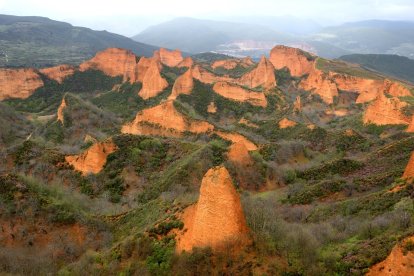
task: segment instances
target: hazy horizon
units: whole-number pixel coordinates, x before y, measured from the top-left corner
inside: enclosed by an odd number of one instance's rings
[[[142,3],[131,0],[120,0],[115,3],[111,3],[94,0],[89,1],[73,0],[68,5],[60,1],[46,0],[0,0],[0,13],[21,16],[41,16],[48,17],[54,20],[64,21],[74,25],[87,27],[97,30],[105,30],[128,36],[133,36],[148,27],[178,17],[189,17],[201,19],[222,20],[230,21],[232,18],[249,17],[289,16],[298,18],[302,20],[312,20],[323,26],[340,24],[346,22],[376,19],[383,20],[397,20],[412,21],[414,12],[414,0],[368,0],[363,2],[352,0],[347,1],[333,0],[328,3],[322,0],[307,1],[303,0],[280,1],[264,0],[251,1],[247,0],[231,0],[227,1],[211,0],[206,4],[202,5],[198,2],[189,0],[170,1],[160,0],[154,0]]]

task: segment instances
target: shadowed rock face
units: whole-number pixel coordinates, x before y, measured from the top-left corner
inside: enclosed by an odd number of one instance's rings
[[[160,73],[160,68],[156,60],[152,59],[151,59],[143,77],[142,84],[142,88],[139,92],[138,94],[145,100],[156,96],[161,92],[168,87],[168,82],[163,78],[162,77]]]
[[[180,68],[182,67],[186,67],[190,68],[192,67],[194,63],[191,57],[185,57],[187,58],[183,58],[185,59],[181,61],[181,62],[176,66]]]
[[[406,179],[413,178],[414,178],[414,151],[411,155],[410,159],[404,171],[402,178]]]
[[[273,65],[276,69],[288,68],[292,76],[299,77],[308,74],[312,71],[314,62],[309,56],[311,54],[305,54],[302,50],[294,48],[279,45],[273,48],[270,53],[270,60]]]
[[[214,84],[213,89],[216,93],[226,98],[237,101],[242,102],[247,102],[253,105],[257,106],[266,107],[267,105],[267,100],[263,92],[257,92],[249,91],[237,85],[226,83],[228,82],[218,82]]]
[[[11,98],[17,98],[24,99],[28,97],[33,94],[36,89],[43,86],[43,82],[40,77],[34,69],[0,69],[0,100]]]
[[[384,93],[380,93],[380,94],[367,108],[364,114],[363,119],[364,124],[372,123],[378,125],[399,124],[403,124],[408,125],[410,122],[410,118],[406,117],[402,112],[402,109],[408,104],[401,101],[396,97],[388,98]]]
[[[194,206],[190,206],[185,212],[183,217],[184,223],[184,228],[188,230],[182,235],[177,237],[177,252],[190,251],[195,247],[210,247],[214,250],[219,250],[229,244],[241,245],[245,244],[248,240],[247,234],[248,230],[245,219],[239,196],[235,189],[231,178],[225,166],[221,166],[210,169],[205,175],[201,183],[199,200]]]
[[[64,109],[65,109],[67,105],[65,99],[66,98],[63,98],[59,107],[58,106],[57,115],[57,121],[62,122],[60,123],[64,124]]]
[[[223,76],[217,76],[215,75],[203,68],[198,65],[195,65],[193,69],[193,77],[203,83],[210,84],[220,81],[226,81],[230,82],[235,81],[229,77]]]
[[[190,67],[184,74],[178,77],[175,81],[174,86],[173,85],[171,96],[170,94],[169,99],[176,99],[178,95],[183,94],[189,94],[193,91],[194,83],[192,74],[192,70]]]
[[[194,133],[202,133],[212,131],[215,127],[207,122],[199,121],[193,121],[188,119],[176,110],[172,99],[160,104],[161,105],[146,109],[138,113],[134,121],[123,126],[121,131],[124,133],[144,135],[157,135],[171,137],[178,137],[187,131]]]
[[[66,156],[65,160],[75,168],[75,170],[80,171],[84,175],[91,173],[95,174],[100,172],[106,163],[107,156],[112,153],[117,149],[116,145],[111,141],[113,140],[108,140],[108,141],[96,143],[82,153],[78,155]]]
[[[276,87],[276,80],[275,76],[274,67],[270,61],[263,56],[260,61],[256,68],[250,72],[244,75],[237,81],[239,84],[247,86],[251,88],[255,88],[261,86],[266,89],[270,89]]]
[[[383,275],[396,276],[396,275],[401,276],[410,276],[414,275],[414,253],[410,251],[404,254],[403,249],[401,244],[397,244],[392,250],[388,257],[383,261],[371,267],[369,271],[366,275],[369,276],[379,276]],[[403,241],[402,244],[403,244],[409,241],[414,242],[414,236],[411,236]]]
[[[128,80],[132,83],[137,80],[136,71],[136,66],[137,62],[136,57],[131,51],[117,48],[110,48],[103,51],[99,52],[91,59],[85,62],[80,65],[80,71],[85,71],[91,69],[99,70],[105,73],[106,75],[114,77],[118,76],[122,76],[124,81],[128,81]]]
[[[159,58],[162,64],[166,65],[170,67],[175,67],[179,65],[183,60],[183,58],[181,53],[182,52],[178,50],[170,51],[163,48],[162,48],[159,50],[154,52],[154,58]]]
[[[57,66],[48,68],[40,69],[39,71],[43,74],[44,74],[49,78],[55,80],[59,83],[62,83],[65,78],[71,75],[75,72],[75,67],[68,65],[59,65]]]

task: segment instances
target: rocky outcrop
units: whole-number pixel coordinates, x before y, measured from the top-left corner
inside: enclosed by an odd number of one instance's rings
[[[194,78],[203,83],[210,84],[220,81],[224,81],[233,82],[234,80],[227,76],[217,76],[214,74],[205,69],[198,65],[195,65],[192,72],[193,72],[193,78]]]
[[[237,82],[242,85],[252,88],[255,88],[260,86],[266,89],[270,89],[276,87],[276,80],[275,76],[274,67],[270,61],[263,56],[260,61],[256,68],[242,76]]]
[[[247,90],[237,85],[224,82],[216,82],[213,87],[214,92],[224,97],[235,101],[242,102],[247,102],[253,105],[263,107],[267,107],[267,101],[264,93],[260,92],[255,92]]]
[[[395,245],[391,252],[385,260],[371,267],[369,271],[366,275],[369,276],[378,276],[382,275],[397,276],[409,276],[414,275],[414,252],[410,251],[404,252],[403,246],[408,242],[414,242],[414,236],[410,236],[412,237],[407,238],[399,244]]]
[[[410,133],[414,133],[414,113],[411,118],[411,120],[407,129],[406,128],[406,132]]]
[[[276,69],[289,68],[291,76],[299,77],[308,74],[312,71],[314,62],[314,58],[310,54],[298,49],[280,45],[273,48],[270,53],[270,60],[273,65]]]
[[[57,66],[48,68],[40,69],[39,71],[43,74],[47,76],[47,77],[56,81],[61,84],[65,78],[71,75],[75,72],[75,67],[68,65],[59,65]]]
[[[409,160],[408,164],[407,164],[403,174],[402,178],[407,179],[414,178],[414,153],[413,151]]]
[[[122,76],[124,81],[128,81],[128,80],[132,83],[137,81],[137,72],[136,68],[137,60],[136,56],[131,51],[123,49],[117,48],[109,48],[97,53],[93,58],[85,62],[80,65],[80,71],[84,71],[92,69],[99,70],[105,73],[106,75],[114,77],[118,76]]]
[[[294,112],[301,112],[302,110],[301,97],[299,96],[297,96],[293,105],[293,108]]]
[[[221,67],[228,70],[231,70],[237,67],[238,66],[245,68],[246,68],[253,65],[254,63],[250,57],[245,57],[247,58],[239,59],[232,59],[218,60],[214,61],[212,65],[210,66],[214,69]]]
[[[145,73],[142,80],[142,87],[138,94],[145,100],[157,96],[161,92],[168,87],[168,82],[161,76],[160,72],[160,68],[158,62],[154,59],[150,59],[148,63],[148,67],[145,69]]]
[[[213,130],[214,126],[206,122],[191,120],[187,118],[176,110],[172,99],[160,104],[160,105],[143,110],[137,114],[134,121],[123,126],[121,132],[125,133],[141,135],[157,135],[171,137],[180,137],[184,132],[199,133],[205,133]]]
[[[207,107],[207,111],[208,113],[212,113],[213,114],[217,112],[217,108],[214,102],[210,102],[208,106]]]
[[[302,80],[300,84],[300,88],[305,89],[303,90],[311,91],[311,93],[319,95],[323,101],[329,104],[333,104],[334,98],[338,96],[338,91],[337,87],[335,83],[329,76],[329,75],[320,70],[315,68],[311,70],[309,75],[306,79]]]
[[[251,122],[244,118],[241,118],[238,123],[253,128],[259,128],[259,126],[258,125]]]
[[[234,163],[246,167],[244,166],[249,166],[253,164],[253,160],[250,155],[248,150],[244,142],[245,141],[239,141],[237,142],[232,144],[229,148],[229,150],[227,154],[228,159]]]
[[[192,67],[194,63],[192,58],[190,57],[185,57],[187,58],[183,58],[185,59],[183,60],[176,66],[180,68],[185,67],[190,68]]]
[[[0,69],[0,100],[12,98],[18,98],[23,99],[27,98],[33,94],[36,89],[43,86],[44,84],[38,73],[33,69]]]
[[[177,78],[173,86],[171,96],[170,94],[169,99],[176,99],[178,95],[183,94],[189,94],[193,91],[194,83],[192,74],[192,70],[190,67],[185,73]]]
[[[216,131],[215,134],[216,134],[223,139],[227,140],[233,143],[237,143],[241,142],[244,144],[248,151],[253,151],[257,150],[257,146],[242,135],[241,135],[237,133],[233,133],[220,131]]]
[[[395,97],[412,96],[412,95],[409,89],[400,83],[386,79],[384,82],[384,91],[391,95]]]
[[[57,121],[62,122],[60,123],[64,124],[64,110],[67,106],[65,99],[65,97],[63,97],[61,103],[58,108],[57,113]]]
[[[278,124],[280,129],[283,129],[293,127],[297,125],[297,123],[286,118],[282,118],[284,119],[280,120]]]
[[[65,159],[69,164],[73,166],[75,170],[80,171],[84,175],[91,174],[89,173],[95,174],[99,173],[103,168],[106,163],[107,156],[117,150],[116,145],[111,141],[113,140],[108,140],[108,141],[96,143],[82,153],[78,155],[66,156]]]
[[[161,63],[170,67],[175,67],[177,66],[183,61],[183,57],[182,56],[181,51],[178,50],[170,51],[166,49],[162,48],[161,49],[154,52],[154,58],[159,59]]]
[[[234,187],[230,174],[224,166],[211,168],[205,175],[202,181],[200,189],[200,195],[197,203],[186,209],[183,216],[184,228],[184,233],[177,236],[176,252],[190,251],[195,247],[210,247],[215,251],[223,249],[229,245],[235,245],[242,246],[248,242],[248,230],[239,196]]]
[[[369,124],[369,123],[378,125],[401,124],[407,125],[410,123],[410,119],[403,114],[402,109],[408,104],[395,97],[387,97],[384,93],[380,93],[374,101],[369,105],[365,111],[363,116],[363,120],[364,124]]]

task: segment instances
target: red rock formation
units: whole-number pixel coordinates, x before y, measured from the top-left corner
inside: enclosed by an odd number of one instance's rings
[[[284,118],[277,124],[279,124],[279,128],[283,129],[293,127],[297,125],[297,123],[286,118]]]
[[[270,60],[276,69],[281,69],[287,67],[290,71],[291,75],[297,77],[302,76],[311,72],[313,68],[314,61],[310,58],[310,54],[303,51],[299,49],[283,46],[280,45],[273,48],[270,53]]]
[[[174,86],[173,85],[171,96],[170,94],[169,99],[176,99],[178,95],[183,94],[189,94],[193,91],[194,83],[192,74],[192,70],[190,67],[184,74],[178,77],[175,81]]]
[[[239,65],[240,66],[246,68],[253,65],[254,63],[250,57],[245,57],[247,58],[239,59],[232,59],[218,60],[214,61],[212,65],[210,66],[214,69],[221,67],[228,70],[231,70],[235,68]]]
[[[210,103],[207,107],[207,112],[209,113],[213,113],[213,114],[217,112],[217,108],[214,102],[210,102]]]
[[[338,90],[335,82],[330,79],[329,75],[320,70],[316,69],[312,70],[307,78],[301,81],[300,87],[305,90],[311,91],[311,93],[319,95],[323,101],[329,104],[333,104],[334,97],[338,96]]]
[[[136,71],[136,57],[131,51],[123,49],[115,48],[109,48],[105,50],[100,52],[99,52],[91,59],[85,62],[80,65],[80,71],[85,71],[90,69],[94,69],[99,70],[105,73],[106,75],[114,77],[118,76],[122,76],[124,81],[128,81],[128,80],[132,83],[137,80]]]
[[[149,65],[145,72],[145,74],[142,81],[142,87],[138,94],[145,100],[156,96],[161,92],[168,87],[168,82],[163,78],[162,77],[160,73],[160,69],[157,61],[153,59],[151,59],[149,63]]]
[[[192,67],[194,63],[191,57],[188,57],[184,58],[184,60],[180,62],[180,63],[176,66],[180,68],[185,67],[191,68]]]
[[[36,89],[44,85],[40,77],[34,69],[0,69],[0,100],[11,98],[17,98],[24,99],[28,97],[33,94]]]
[[[179,65],[183,60],[183,58],[181,53],[182,52],[178,50],[170,51],[166,49],[162,48],[159,50],[154,52],[154,58],[156,58],[160,60],[162,64],[166,65],[170,67],[175,67]]]
[[[380,93],[378,97],[368,106],[364,114],[363,119],[364,124],[372,123],[378,125],[399,124],[403,124],[408,125],[410,121],[410,118],[407,118],[402,112],[402,108],[407,107],[407,103],[401,101],[395,97],[388,98],[384,93]]]
[[[414,151],[411,155],[411,156],[403,174],[402,178],[406,179],[413,178],[414,178]]]
[[[294,103],[293,108],[294,111],[297,112],[301,112],[302,110],[301,97],[299,96],[297,96]]]
[[[237,143],[241,142],[245,145],[248,150],[249,151],[253,151],[257,150],[257,146],[252,142],[243,136],[237,133],[232,133],[220,131],[216,131],[215,133],[219,136],[224,139],[232,142],[233,143]]]
[[[198,65],[195,65],[193,69],[193,77],[203,83],[210,84],[220,81],[224,81],[233,82],[234,80],[229,77],[225,76],[217,76]]]
[[[184,226],[187,231],[177,237],[176,252],[190,251],[195,247],[210,247],[214,250],[219,250],[223,249],[230,244],[242,246],[248,242],[248,230],[239,196],[235,189],[230,175],[225,167],[221,166],[210,169],[205,175],[201,183],[199,201],[194,205],[186,209],[183,218]]]
[[[55,80],[59,83],[62,83],[65,78],[71,75],[75,72],[75,67],[68,65],[59,65],[57,66],[48,68],[40,69],[39,71],[43,74],[47,76],[49,78]]]
[[[64,123],[64,112],[63,114],[65,107],[66,109],[67,103],[66,105],[65,97],[63,97],[60,105],[58,108],[57,113],[57,121],[60,121],[63,125]]]
[[[408,251],[405,255],[403,249],[403,244],[409,242],[414,242],[414,236],[405,239],[401,244],[397,244],[392,250],[388,257],[383,261],[371,267],[369,271],[366,275],[369,276],[380,276],[384,275],[395,276],[410,276],[414,275],[414,254],[412,251]]]
[[[412,96],[412,95],[409,89],[400,83],[388,80],[387,78],[384,82],[384,91],[391,95],[395,97]]]
[[[410,133],[414,133],[414,114],[411,119],[411,121],[407,129],[406,128],[406,132]]]
[[[116,145],[111,141],[113,140],[108,140],[108,141],[96,143],[82,153],[78,155],[66,156],[65,160],[75,168],[75,170],[82,172],[83,175],[86,175],[90,173],[96,174],[100,172],[103,168],[106,163],[107,156],[117,150]]]
[[[143,110],[137,114],[134,121],[123,126],[121,132],[124,133],[144,135],[155,135],[176,137],[180,137],[186,131],[194,133],[205,133],[213,130],[214,126],[206,122],[200,121],[194,121],[186,118],[174,108],[173,100],[169,100],[157,106]]]
[[[267,100],[263,92],[257,92],[249,91],[239,86],[234,84],[230,84],[226,82],[218,82],[214,84],[213,89],[216,93],[226,98],[237,101],[242,102],[247,102],[253,105],[257,106],[266,107],[267,105]]]
[[[249,166],[253,164],[253,161],[246,146],[244,142],[245,141],[239,141],[231,145],[227,154],[228,159],[234,163],[238,164],[242,166]]]
[[[251,88],[255,88],[261,86],[266,89],[270,89],[276,87],[276,81],[275,77],[274,68],[271,62],[270,62],[263,56],[260,61],[257,67],[251,71],[242,76],[237,82],[242,85],[244,85]]]
[[[244,118],[241,118],[238,123],[241,124],[245,125],[252,128],[259,128],[259,126],[258,125],[251,122]]]

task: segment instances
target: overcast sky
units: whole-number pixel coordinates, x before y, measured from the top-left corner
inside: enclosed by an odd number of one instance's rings
[[[236,16],[278,16],[289,15],[307,19],[313,19],[324,25],[337,24],[344,22],[369,19],[414,20],[414,0],[205,0],[201,1],[193,0],[120,0],[113,1],[107,0],[0,0],[0,14],[45,16],[50,18],[100,30],[104,29],[130,36],[137,33],[149,25],[156,24],[172,18],[184,16],[209,19],[222,18]]]

